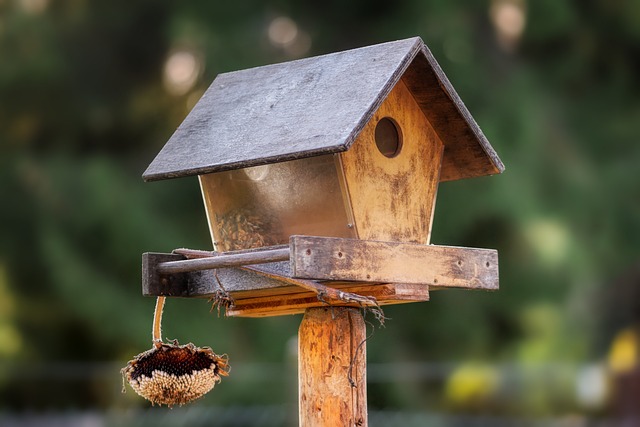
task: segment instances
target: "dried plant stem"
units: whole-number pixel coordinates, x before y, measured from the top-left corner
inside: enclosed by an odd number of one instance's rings
[[[159,296],[157,299],[154,313],[153,328],[152,333],[153,343],[157,346],[161,345],[162,341],[161,332],[161,324],[163,311],[165,300],[165,296]]]

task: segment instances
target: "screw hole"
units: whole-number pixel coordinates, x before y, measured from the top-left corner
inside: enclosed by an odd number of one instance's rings
[[[372,278],[371,277],[370,274],[367,274],[366,277],[368,279]]]
[[[490,267],[490,262],[486,262],[486,266],[487,268]]]
[[[437,278],[436,280],[435,278],[433,281],[434,284],[437,284],[438,282]]]
[[[343,257],[343,254],[340,250],[337,254],[338,257],[341,258]]]
[[[311,255],[311,249],[307,249],[306,251],[306,255]]]
[[[461,266],[462,265],[462,261],[460,260],[458,260],[457,263],[458,266]]]

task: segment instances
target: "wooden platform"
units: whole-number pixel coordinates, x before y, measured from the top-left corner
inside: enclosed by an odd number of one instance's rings
[[[234,306],[227,310],[228,316],[260,317],[302,313],[306,308],[330,305],[342,306],[347,305],[358,306],[358,303],[347,303],[331,296],[318,297],[312,290],[324,285],[341,291],[374,298],[381,305],[428,301],[430,290],[452,287],[491,290],[498,289],[498,258],[495,250],[345,239],[304,236],[292,236],[290,243],[290,260],[242,267],[221,268],[164,275],[158,273],[158,265],[170,261],[186,260],[185,255],[148,253],[143,254],[143,294],[147,296],[192,297],[211,298],[224,289],[234,299]],[[243,252],[262,252],[280,250],[285,246]],[[212,254],[210,258],[222,260],[231,253]]]

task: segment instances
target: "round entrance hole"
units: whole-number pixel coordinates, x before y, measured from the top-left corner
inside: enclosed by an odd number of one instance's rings
[[[377,148],[382,154],[388,158],[396,157],[400,153],[402,146],[402,137],[399,125],[392,119],[388,117],[384,117],[378,121],[375,130],[375,136],[374,136]]]

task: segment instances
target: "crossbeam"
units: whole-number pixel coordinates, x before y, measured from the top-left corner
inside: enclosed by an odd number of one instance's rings
[[[307,236],[292,236],[290,240],[291,256],[291,276],[296,278],[335,281],[345,281],[420,284],[429,285],[430,289],[454,287],[459,288],[493,290],[498,290],[498,255],[497,250],[407,243]]]

